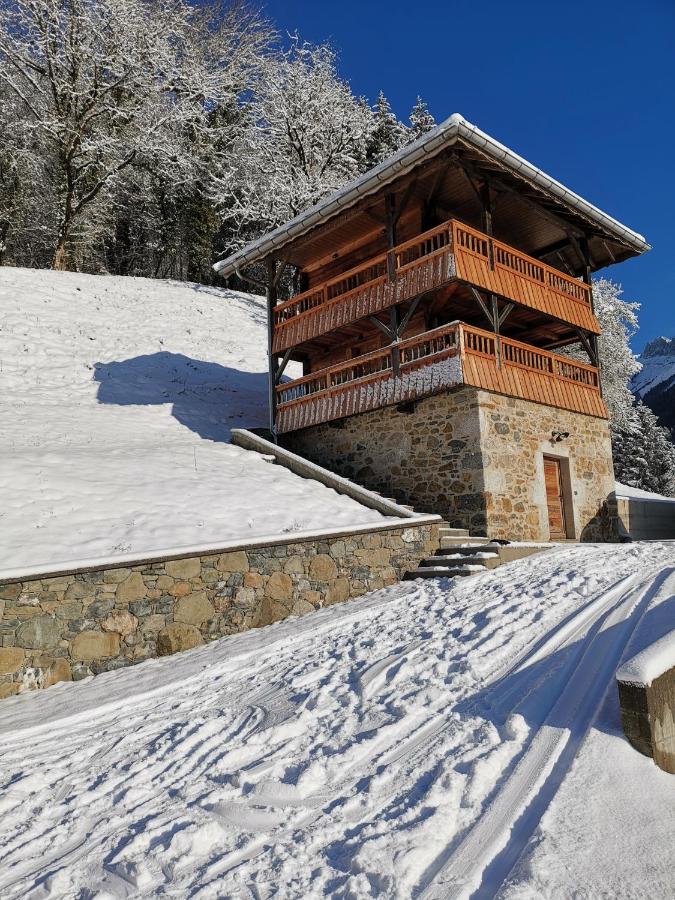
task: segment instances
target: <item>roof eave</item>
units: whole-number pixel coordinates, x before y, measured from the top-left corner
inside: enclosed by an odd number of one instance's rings
[[[414,169],[420,160],[432,157],[455,142],[460,138],[497,161],[514,173],[557,198],[568,207],[575,210],[639,254],[651,249],[643,236],[633,231],[597,208],[470,123],[456,112],[433,130],[339,191],[226,258],[214,264],[214,270],[225,276],[264,258],[293,240],[307,233],[353,205],[359,200]]]

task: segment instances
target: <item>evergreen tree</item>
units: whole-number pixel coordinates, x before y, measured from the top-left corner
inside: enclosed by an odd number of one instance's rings
[[[668,496],[675,496],[675,446],[667,429],[659,425],[657,418],[648,407],[638,400],[633,405],[628,416],[620,426],[613,429],[613,445],[615,476],[622,483],[632,487]]]
[[[431,114],[426,103],[422,98],[418,96],[415,104],[412,109],[409,117],[410,127],[408,131],[408,138],[410,142],[416,140],[426,133],[433,129],[436,125],[435,119]]]
[[[408,129],[396,117],[384,93],[381,90],[372,110],[372,125],[367,144],[366,153],[366,169],[373,167],[391,156],[408,142]]]

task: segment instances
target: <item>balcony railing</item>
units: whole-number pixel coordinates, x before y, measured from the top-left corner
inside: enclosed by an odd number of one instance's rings
[[[599,333],[599,327],[591,309],[590,286],[455,220],[450,220],[379,256],[275,307],[274,312],[273,352],[279,353],[304,342],[458,279],[592,332]]]
[[[394,404],[421,398],[463,384],[606,419],[607,413],[600,393],[598,371],[594,367],[509,339],[499,338],[493,333],[458,323],[453,323],[339,365],[335,365],[276,387],[278,432],[287,432]],[[397,373],[394,367],[396,354],[399,361]]]

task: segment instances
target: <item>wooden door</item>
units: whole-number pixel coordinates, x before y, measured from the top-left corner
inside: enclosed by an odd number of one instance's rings
[[[544,457],[544,470],[550,537],[551,540],[567,539],[565,515],[565,509],[562,484],[560,460],[554,458]]]

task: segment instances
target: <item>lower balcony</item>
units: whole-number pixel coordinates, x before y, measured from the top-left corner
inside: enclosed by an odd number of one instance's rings
[[[461,385],[469,386],[606,419],[607,411],[601,395],[597,368],[508,338],[499,338],[493,333],[457,322],[424,333],[383,349],[282,384],[276,388],[276,425],[279,433],[292,431],[394,404],[415,400]]]

